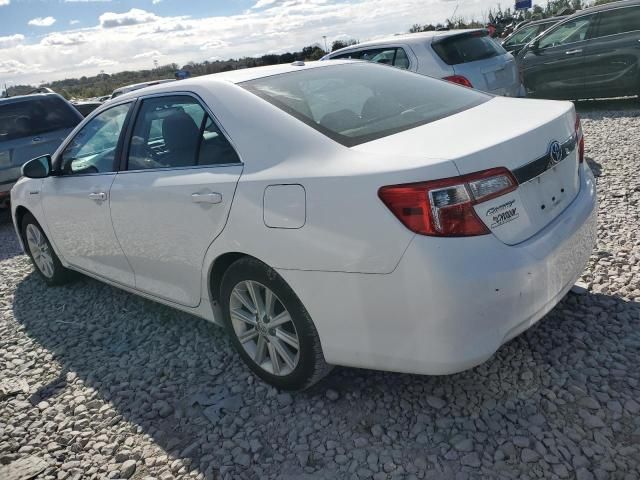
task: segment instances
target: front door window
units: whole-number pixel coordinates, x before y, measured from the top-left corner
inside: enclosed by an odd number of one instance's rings
[[[100,113],[86,124],[75,136],[62,153],[61,166],[62,173],[66,175],[105,173],[115,171],[114,166],[119,139],[130,105],[128,103],[113,107]]]

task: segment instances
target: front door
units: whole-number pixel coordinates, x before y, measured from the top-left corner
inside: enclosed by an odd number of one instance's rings
[[[52,241],[60,254],[74,267],[127,286],[134,286],[134,276],[116,237],[112,226],[109,207],[109,192],[116,175],[114,166],[118,155],[119,141],[131,103],[125,103],[111,108],[97,115],[79,131],[54,162],[54,175],[45,179],[41,193],[45,217]]]
[[[111,189],[111,214],[116,234],[135,273],[137,289],[186,306],[196,306],[200,303],[203,260],[209,246],[220,233],[225,225],[237,184],[243,167],[233,147],[197,98],[189,95],[154,96],[143,100],[138,111],[126,155],[127,161],[126,169],[117,174]]]
[[[585,95],[589,97],[608,97],[640,94],[640,5],[632,5],[604,11],[598,14],[596,31],[584,48],[584,56],[585,66],[587,70],[585,84]]]
[[[584,92],[585,70],[583,50],[588,40],[588,36],[593,26],[595,15],[593,14],[566,21],[548,31],[535,45],[529,48],[522,59],[522,66],[525,86],[529,95],[538,98],[548,98],[567,99],[582,98]]]

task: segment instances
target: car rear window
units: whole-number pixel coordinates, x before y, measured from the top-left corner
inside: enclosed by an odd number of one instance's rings
[[[70,105],[60,98],[55,96],[31,98],[16,102],[0,103],[0,142],[43,134],[48,132],[75,127],[81,120],[79,113]]]
[[[436,53],[443,61],[449,65],[454,65],[486,59],[506,54],[506,50],[489,36],[487,32],[481,31],[473,32],[449,36],[439,39],[433,41],[432,47]]]
[[[336,141],[346,146],[353,146],[429,123],[473,107],[488,101],[491,97],[483,93],[443,81],[390,67],[368,63],[334,65],[265,77],[241,83],[241,86]]]

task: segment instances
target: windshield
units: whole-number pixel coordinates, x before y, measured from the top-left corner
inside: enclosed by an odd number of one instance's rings
[[[81,118],[73,107],[57,96],[27,98],[23,101],[2,103],[0,107],[0,142],[27,137],[32,137],[53,131],[72,128],[80,122]]]
[[[251,80],[240,85],[343,145],[352,146],[396,133],[446,117],[488,101],[491,97],[483,93],[424,76],[385,66],[367,63],[354,63],[306,70]]]

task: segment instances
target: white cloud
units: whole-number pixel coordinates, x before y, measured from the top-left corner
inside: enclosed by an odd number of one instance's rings
[[[47,27],[53,25],[56,21],[55,17],[50,16],[46,16],[48,17],[39,17],[32,19],[28,21],[28,25],[36,26],[41,27]]]
[[[24,42],[25,38],[23,34],[16,34],[8,36],[0,36],[0,48],[8,48],[13,47]]]
[[[34,69],[38,69],[40,66],[40,64],[26,64],[16,60],[10,59],[8,60],[0,60],[0,71],[2,71],[6,74],[23,74],[32,72]]]
[[[152,0],[152,4],[154,5],[158,4],[162,2],[162,0]]]
[[[41,45],[46,46],[70,46],[83,44],[87,41],[85,35],[80,32],[56,32],[45,36],[40,42]]]
[[[149,51],[137,54],[133,56],[134,59],[151,58],[164,56],[162,53],[156,50],[151,50],[153,51]]]
[[[0,0],[0,6],[5,6],[10,4],[10,0]]]
[[[99,16],[100,25],[104,28],[108,28],[128,26],[158,21],[161,18],[154,14],[141,9],[133,8],[129,12],[118,14],[120,13],[107,12]]]
[[[78,65],[82,67],[91,66],[102,67],[111,66],[119,63],[113,60],[112,60],[94,56],[86,59],[78,64]]]
[[[273,5],[278,0],[259,0],[250,8],[253,9],[258,9]]]
[[[70,26],[71,25],[75,25],[80,23],[80,20],[74,19],[73,19],[69,21]]]
[[[111,0],[64,0],[65,3],[107,3],[113,1]]]

